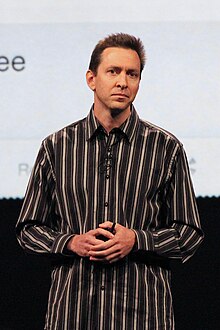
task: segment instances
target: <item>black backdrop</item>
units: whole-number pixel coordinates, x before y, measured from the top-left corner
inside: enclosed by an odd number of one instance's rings
[[[43,330],[44,319],[47,301],[48,292],[50,281],[50,266],[48,261],[45,257],[29,255],[26,255],[19,246],[15,238],[14,229],[22,203],[21,199],[2,199],[0,202],[0,250],[1,254],[0,271],[0,330]],[[172,287],[176,324],[176,330],[220,330],[220,292],[219,288],[220,276],[220,237],[219,239],[220,225],[219,217],[220,209],[220,198],[212,198],[198,198],[197,200],[203,229],[205,233],[205,239],[202,245],[193,258],[183,265],[177,262],[172,262]]]

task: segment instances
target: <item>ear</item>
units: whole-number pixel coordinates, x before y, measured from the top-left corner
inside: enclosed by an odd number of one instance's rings
[[[87,84],[92,91],[95,91],[95,77],[96,77],[94,73],[92,72],[94,71],[88,70],[86,73],[86,78]]]

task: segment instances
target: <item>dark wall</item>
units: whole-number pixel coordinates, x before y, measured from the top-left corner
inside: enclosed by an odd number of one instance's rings
[[[0,249],[1,253],[0,272],[0,330],[43,330],[44,319],[47,301],[48,292],[50,281],[50,267],[47,258],[30,255],[26,255],[19,246],[15,238],[14,229],[19,213],[22,204],[22,200],[4,199],[0,201]],[[183,265],[176,262],[172,262],[173,276],[173,283],[172,287],[176,322],[176,330],[220,330],[220,292],[219,288],[220,276],[220,240],[219,238],[220,226],[219,216],[220,212],[220,198],[197,198],[202,225],[205,233],[205,239],[203,244],[192,259]]]

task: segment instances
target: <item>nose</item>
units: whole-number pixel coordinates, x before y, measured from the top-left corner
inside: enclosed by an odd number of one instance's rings
[[[122,72],[119,76],[118,74],[117,87],[118,87],[122,89],[128,88],[127,87],[127,75],[123,73]]]

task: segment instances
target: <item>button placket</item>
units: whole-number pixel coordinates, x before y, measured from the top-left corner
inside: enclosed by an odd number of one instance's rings
[[[114,142],[114,136],[111,134],[110,134],[107,147],[105,161],[105,178],[106,182],[105,187],[105,200],[104,204],[105,208],[104,214],[105,212],[105,219],[109,218],[108,217],[109,198],[110,180],[108,179],[110,179],[112,164],[112,146]]]

